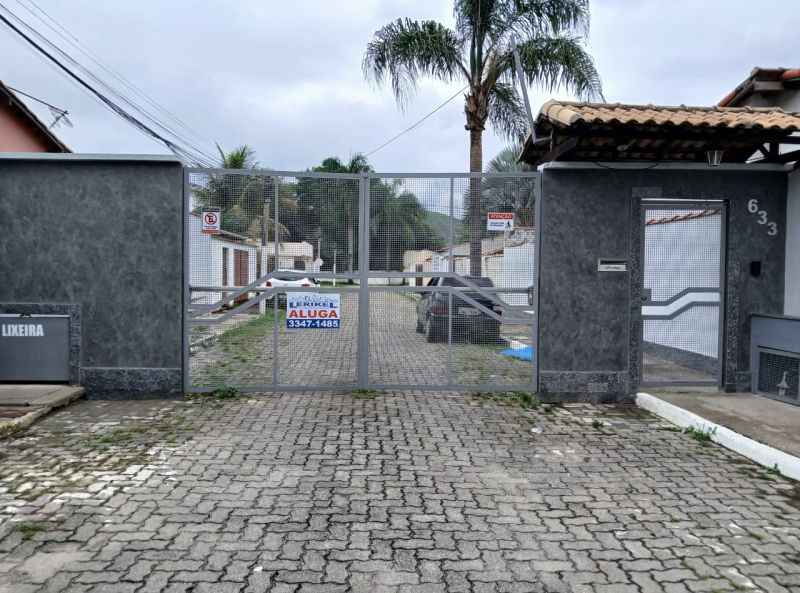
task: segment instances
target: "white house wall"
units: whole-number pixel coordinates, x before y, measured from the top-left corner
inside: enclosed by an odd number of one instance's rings
[[[720,248],[720,216],[710,216],[683,221],[646,226],[645,256],[645,276],[644,287],[652,289],[652,301],[663,301],[690,287],[719,288],[720,266],[717,256]],[[700,306],[688,310],[675,319],[664,321],[646,320],[644,324],[644,341],[672,347],[712,357],[718,357],[718,342],[719,308],[711,306]],[[670,313],[675,307],[643,307],[643,313]],[[676,305],[704,299],[703,293],[696,293]]]
[[[234,285],[234,250],[245,250],[248,254],[248,284],[257,279],[257,248],[252,246],[237,242],[227,240],[218,236],[202,233],[201,222],[199,217],[192,215],[189,219],[189,282],[191,286],[221,286],[223,282],[222,274],[223,266],[223,249],[228,248],[228,274],[227,285]],[[222,299],[222,293],[218,291],[191,292],[192,302],[204,304],[212,304]],[[248,295],[253,296],[254,292]]]

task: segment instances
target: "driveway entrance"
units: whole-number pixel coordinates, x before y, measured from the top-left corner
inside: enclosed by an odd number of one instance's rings
[[[186,313],[185,390],[210,391],[228,385],[242,390],[430,388],[434,389],[537,390],[536,321],[537,282],[534,201],[540,191],[538,174],[366,174],[362,175],[187,169],[185,188]],[[298,314],[294,303],[315,301],[313,315],[335,315],[336,323],[286,317]],[[226,285],[228,249],[240,253],[232,285]],[[199,223],[202,209],[215,211],[221,223],[218,230]],[[480,202],[479,225],[469,218],[471,201]],[[501,218],[502,228],[490,223]],[[332,306],[322,312],[320,303]]]
[[[470,394],[412,391],[376,394],[286,393],[224,401],[84,401],[49,416],[20,438],[0,442],[0,592],[5,593],[195,592],[200,593],[330,592],[335,593],[584,593],[664,591],[797,591],[797,544],[800,533],[800,493],[796,484],[713,444],[701,444],[687,435],[663,429],[659,420],[635,408],[607,405],[523,406],[506,394],[495,399]]]

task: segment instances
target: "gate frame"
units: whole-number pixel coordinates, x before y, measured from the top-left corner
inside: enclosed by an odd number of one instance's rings
[[[216,388],[192,387],[190,380],[190,317],[191,291],[189,274],[190,254],[191,174],[253,176],[269,178],[275,183],[274,223],[275,227],[275,262],[279,262],[279,181],[280,177],[358,180],[358,255],[359,267],[356,273],[320,273],[315,275],[325,279],[359,280],[359,288],[346,291],[359,294],[356,342],[356,389],[419,389],[496,391],[509,389],[514,386],[487,386],[457,385],[452,382],[452,331],[448,332],[448,379],[446,383],[392,385],[369,382],[369,310],[371,293],[379,291],[423,292],[426,286],[369,287],[370,277],[389,278],[411,278],[456,277],[469,289],[497,302],[502,308],[534,310],[529,319],[523,318],[531,328],[531,344],[532,350],[530,391],[537,394],[539,390],[539,295],[541,241],[539,232],[542,206],[542,172],[454,173],[368,173],[360,174],[188,167],[184,167],[183,206],[183,290],[182,335],[183,341],[182,382],[184,394],[191,391],[210,392]],[[454,183],[455,178],[462,179],[532,179],[534,183],[534,232],[533,303],[528,305],[509,305],[494,295],[501,291],[488,291],[471,283],[452,271]],[[369,265],[370,192],[372,179],[450,179],[449,268],[449,272],[371,272]],[[282,386],[276,383],[278,358],[273,355],[273,384],[255,387],[237,387],[242,392],[328,390],[343,391],[348,386]],[[231,310],[246,309],[282,290],[273,288],[265,290],[254,290],[271,275],[266,273],[245,287],[240,287],[240,293],[255,292],[261,293]],[[342,292],[338,286],[313,289],[292,289],[296,292]],[[461,298],[482,310],[486,308],[462,293]],[[458,287],[445,287],[452,307],[452,294]],[[277,331],[273,330],[273,349],[277,347]],[[486,314],[499,318],[495,312],[485,309]],[[235,295],[235,291],[224,298],[227,303]],[[277,314],[278,299],[274,298],[273,305]]]
[[[645,381],[643,360],[644,356],[644,340],[645,320],[651,318],[642,312],[644,306],[652,305],[652,301],[648,300],[646,304],[642,295],[638,307],[639,317],[639,338],[638,358],[640,387],[705,387],[712,386],[720,388],[724,385],[725,364],[726,360],[725,345],[727,310],[727,253],[728,204],[726,200],[713,201],[705,200],[680,200],[648,199],[640,199],[641,214],[638,222],[641,230],[639,284],[643,296],[645,289],[644,283],[646,267],[646,227],[647,213],[649,209],[685,210],[689,211],[698,210],[719,209],[721,219],[720,234],[719,289],[712,291],[707,288],[690,287],[680,292],[695,288],[695,292],[719,292],[718,308],[719,312],[718,329],[718,366],[716,374],[717,378],[716,382],[708,381]],[[703,306],[692,302],[685,306],[687,310],[695,306]],[[677,316],[680,310],[672,315]],[[673,299],[681,293],[669,298]]]

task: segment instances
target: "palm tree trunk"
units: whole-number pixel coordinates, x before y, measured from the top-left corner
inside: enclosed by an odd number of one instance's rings
[[[481,276],[481,256],[482,218],[481,195],[481,177],[470,178],[469,202],[468,209],[468,222],[470,242],[469,252],[470,256],[470,276]],[[470,173],[482,172],[482,129],[470,129]]]

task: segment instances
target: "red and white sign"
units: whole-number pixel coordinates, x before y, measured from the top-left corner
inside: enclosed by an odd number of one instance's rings
[[[515,217],[514,213],[494,212],[489,212],[487,215],[487,230],[492,231],[514,231],[514,226]]]
[[[211,208],[203,208],[201,213],[202,227],[202,233],[207,234],[219,235],[221,228],[221,217],[220,208],[209,207]]]

